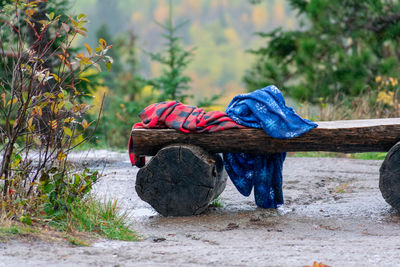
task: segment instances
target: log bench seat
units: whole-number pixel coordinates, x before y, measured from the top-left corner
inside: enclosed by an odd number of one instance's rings
[[[394,208],[400,210],[400,149],[400,118],[383,119],[329,121],[317,122],[319,126],[299,137],[286,140],[277,139],[270,137],[261,129],[248,128],[242,129],[233,129],[210,133],[184,133],[171,129],[134,129],[131,133],[135,153],[139,155],[154,156],[147,165],[139,170],[136,181],[136,190],[140,198],[150,204],[160,213],[165,216],[179,216],[199,214],[205,210],[208,206],[225,188],[226,178],[222,175],[223,167],[222,160],[218,154],[227,152],[236,153],[266,153],[319,151],[350,153],[371,152],[389,152],[386,157],[380,169],[379,187],[383,197]]]

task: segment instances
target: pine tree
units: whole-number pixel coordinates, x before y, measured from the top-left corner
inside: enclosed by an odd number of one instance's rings
[[[374,79],[378,76],[400,78],[400,43],[398,37],[400,33],[400,5],[399,1],[374,0],[289,0],[291,6],[298,14],[300,22],[300,29],[292,30],[285,30],[279,28],[267,33],[258,33],[266,42],[265,46],[251,52],[256,55],[257,61],[246,74],[244,80],[250,90],[261,88],[269,84],[275,84],[280,87],[293,97],[302,100],[316,101],[321,98],[332,100],[336,96],[357,96],[368,90],[376,90],[377,85]]]
[[[152,60],[160,63],[163,67],[161,76],[153,79],[149,80],[149,84],[153,86],[160,91],[160,95],[158,101],[173,100],[177,100],[183,102],[189,97],[192,97],[186,93],[190,87],[188,85],[191,80],[191,78],[183,73],[187,66],[192,61],[193,49],[187,50],[184,49],[181,44],[181,38],[177,36],[177,31],[184,26],[186,22],[181,23],[176,26],[173,23],[172,3],[171,0],[169,2],[169,16],[164,24],[156,23],[163,28],[164,32],[163,36],[166,41],[163,51],[156,53],[148,52],[148,54]]]

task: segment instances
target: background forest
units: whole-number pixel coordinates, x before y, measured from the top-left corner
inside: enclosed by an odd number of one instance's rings
[[[291,10],[288,2],[283,0],[272,0],[260,1],[253,5],[251,1],[235,0],[174,0],[172,4],[173,8],[173,21],[177,24],[188,21],[176,34],[181,37],[182,45],[187,48],[195,48],[193,60],[188,66],[186,70],[187,75],[192,79],[191,90],[197,100],[203,96],[217,92],[225,93],[225,99],[220,103],[225,104],[238,92],[244,92],[242,78],[245,70],[249,68],[254,59],[246,50],[262,45],[262,40],[254,34],[258,31],[269,31],[279,26],[289,29],[295,29],[297,25],[297,18]],[[138,53],[137,57],[139,67],[138,72],[147,77],[154,77],[161,74],[160,64],[152,60],[141,51],[159,51],[165,43],[162,36],[163,30],[156,22],[164,23],[169,14],[169,0],[144,1],[136,0],[84,0],[74,2],[73,8],[87,14],[91,22],[88,27],[88,35],[89,43],[95,43],[97,39],[95,34],[101,24],[106,24],[111,37],[116,38],[122,35],[133,34],[135,38],[135,43]]]

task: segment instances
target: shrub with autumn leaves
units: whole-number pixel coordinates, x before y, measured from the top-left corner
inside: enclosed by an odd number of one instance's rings
[[[103,39],[99,40],[97,47],[93,48],[85,43],[85,52],[80,52],[71,45],[80,36],[86,36],[86,17],[83,13],[76,16],[67,16],[63,14],[56,14],[55,3],[61,2],[44,0],[36,1],[20,0],[4,1],[0,2],[0,159],[0,188],[1,192],[0,210],[10,218],[26,218],[26,214],[47,202],[47,207],[54,210],[68,207],[68,203],[80,198],[88,192],[97,178],[97,173],[86,170],[82,173],[73,173],[67,162],[70,151],[89,138],[98,121],[87,122],[83,117],[90,107],[88,100],[91,96],[84,88],[88,80],[81,75],[89,68],[94,67],[99,69],[101,65],[111,68],[112,59],[105,54],[112,47]],[[55,12],[49,12],[53,8]]]

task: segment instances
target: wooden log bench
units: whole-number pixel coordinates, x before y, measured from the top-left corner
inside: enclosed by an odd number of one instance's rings
[[[165,216],[181,216],[198,214],[204,211],[208,206],[225,188],[226,180],[222,175],[223,163],[218,153],[230,152],[261,153],[320,151],[349,153],[372,152],[388,152],[380,170],[379,187],[383,197],[394,208],[400,210],[400,151],[400,118],[388,119],[354,120],[317,122],[319,127],[314,129],[299,137],[287,140],[274,139],[268,136],[263,130],[250,128],[242,129],[234,129],[211,133],[184,133],[171,129],[134,129],[131,133],[136,154],[153,156],[149,163],[138,171],[136,182],[136,190],[140,198],[148,203],[160,213]]]

